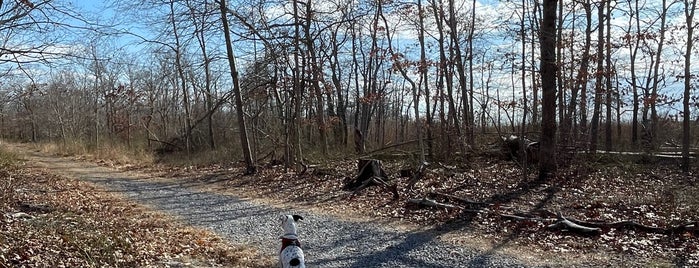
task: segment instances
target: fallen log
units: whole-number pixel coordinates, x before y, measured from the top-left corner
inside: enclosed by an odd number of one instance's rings
[[[605,229],[609,229],[613,228],[619,230],[624,230],[631,229],[648,233],[666,234],[666,235],[686,232],[699,233],[699,222],[695,221],[682,224],[670,227],[661,227],[645,225],[632,220],[628,220],[613,222],[602,222],[584,221],[565,217],[558,213],[557,219],[529,216],[521,213],[517,214],[497,214],[504,218],[517,221],[555,222],[547,226],[548,229],[564,229],[575,232],[582,233],[600,233]]]
[[[492,203],[476,201],[465,198],[460,197],[444,193],[438,192],[428,192],[429,195],[445,197],[446,198],[457,201],[464,204],[480,206],[488,206],[495,205]]]
[[[413,199],[408,199],[408,202],[422,206],[433,207],[449,209],[465,209],[462,207],[449,204],[443,203],[438,202],[432,199],[429,199],[425,197],[421,198]]]
[[[500,216],[504,218],[519,221],[527,221],[546,222],[554,222],[558,220],[556,219],[548,218],[534,217],[524,216],[509,214],[497,214]]]
[[[633,229],[649,233],[668,234],[683,232],[687,231],[694,232],[699,232],[699,222],[689,222],[675,226],[669,227],[661,227],[645,225],[631,220],[620,221],[608,223],[609,222],[591,222],[572,219],[568,219],[572,222],[577,224],[600,228],[630,229]]]
[[[563,217],[559,212],[558,217],[558,222],[548,225],[547,228],[552,229],[565,229],[571,231],[582,233],[591,233],[596,234],[601,232],[601,228],[597,227],[590,227],[581,225],[573,222]]]
[[[386,182],[380,178],[376,177],[372,177],[364,182],[364,183],[355,189],[350,197],[350,200],[362,190],[370,185],[374,184],[382,186],[383,190],[390,191],[393,195],[393,200],[397,200],[399,197],[398,189],[396,184],[390,184]]]

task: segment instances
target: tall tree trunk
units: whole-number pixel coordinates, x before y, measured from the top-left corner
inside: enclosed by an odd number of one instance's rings
[[[462,116],[465,129],[467,129],[467,133],[469,133],[468,129],[473,128],[470,124],[468,98],[467,77],[465,72],[464,63],[460,47],[459,30],[457,26],[455,6],[455,0],[448,0],[449,10],[448,26],[451,39],[451,47],[450,51],[454,54],[452,60],[456,68],[460,93],[462,98]],[[457,123],[455,125],[457,130],[463,126]],[[459,144],[462,144],[462,136],[459,135]]]
[[[332,34],[330,45],[330,54],[328,55],[328,59],[331,71],[331,79],[336,92],[337,104],[335,113],[338,117],[340,126],[335,128],[335,142],[346,146],[348,143],[348,132],[347,130],[348,126],[347,122],[346,99],[342,83],[342,68],[340,63],[339,52],[340,44],[338,38],[339,26]]]
[[[352,72],[354,75],[355,103],[361,106],[354,109],[354,136],[355,150],[357,154],[362,154],[365,152],[364,135],[361,131],[360,116],[359,118],[360,111],[364,110],[366,103],[360,101],[360,89],[359,56],[359,50],[357,42],[358,40],[357,25],[353,22],[351,26],[352,38],[352,52],[353,68]],[[362,81],[364,81],[364,86],[366,83],[366,77],[363,77]]]
[[[171,20],[171,23],[175,40],[175,62],[181,89],[183,94],[183,103],[185,114],[185,127],[184,125],[185,133],[185,140],[186,150],[189,155],[192,149],[192,131],[191,124],[190,103],[188,90],[186,84],[186,78],[182,61],[182,47],[180,43],[176,20],[175,19],[176,16],[174,6],[175,2],[171,0],[169,3]]]
[[[542,117],[539,165],[539,178],[547,178],[556,172],[556,69],[557,68],[556,61],[556,18],[557,0],[543,0],[543,16],[540,29],[540,33],[541,67],[540,67],[542,91]]]
[[[584,82],[580,88],[580,117],[579,130],[578,132],[584,135],[588,135],[588,92],[587,83],[589,76],[589,66],[586,66],[585,73]],[[590,0],[586,0],[583,4],[586,14],[587,24],[591,26],[591,21],[592,5]],[[591,45],[591,41],[588,43],[586,39],[586,45],[584,49],[588,51],[588,54],[584,55],[584,57],[589,57],[589,48]],[[588,31],[586,31],[586,37],[591,39],[592,29],[588,27]],[[577,140],[577,132],[575,137]]]
[[[566,113],[565,114],[565,119],[562,127],[564,144],[568,145],[569,141],[574,140],[577,135],[573,130],[574,121],[573,122],[576,109],[576,105],[578,102],[578,92],[581,92],[580,105],[581,115],[585,114],[586,106],[586,89],[588,78],[590,55],[591,38],[592,30],[591,7],[589,0],[582,4],[585,12],[586,29],[585,30],[585,39],[582,52],[580,66],[575,79]],[[581,125],[585,122],[586,118],[584,115],[581,121]],[[582,131],[585,131],[584,125],[580,127]]]
[[[525,16],[528,12],[527,0],[522,0],[523,11],[520,20],[521,56],[521,70],[522,102],[523,106],[522,113],[522,120],[520,130],[520,148],[525,148],[525,137],[527,129],[528,100],[527,96],[526,75],[526,66],[527,62],[526,57],[527,57],[526,48],[526,35],[525,20]],[[524,152],[522,160],[522,166],[524,167],[524,171],[522,175],[524,178],[528,177],[528,165],[527,154]]]
[[[442,0],[432,0],[432,8],[438,33],[437,41],[439,48],[439,65],[436,76],[437,82],[437,87],[439,94],[439,110],[441,135],[447,139],[442,145],[444,149],[444,155],[449,155],[453,152],[452,143],[452,137],[449,132],[453,126],[457,136],[461,136],[460,126],[458,118],[455,113],[456,107],[453,95],[453,76],[449,68],[445,45],[447,43],[445,35],[444,22],[444,10]],[[445,95],[446,88],[446,97]]]
[[[522,0],[522,8],[523,8],[520,20],[520,24],[521,52],[521,57],[520,74],[523,105],[523,113],[522,111],[523,119],[521,128],[522,136],[525,132],[526,126],[526,119],[528,111],[528,105],[526,76],[527,62],[526,43],[527,45],[526,36],[527,34],[525,22],[525,17],[529,10],[527,4],[527,0]]]
[[[319,65],[314,42],[311,33],[311,27],[314,10],[312,8],[312,2],[310,0],[305,3],[306,7],[306,14],[304,27],[305,43],[310,59],[309,58],[310,63],[311,87],[313,88],[316,98],[317,122],[320,139],[321,153],[326,156],[328,152],[328,145],[327,130],[325,118],[326,114],[323,97],[324,95],[320,86],[320,81],[322,78],[322,71]]]
[[[468,106],[467,112],[468,111],[466,124],[467,126],[468,144],[473,148],[475,148],[475,134],[474,125],[475,121],[474,116],[474,59],[474,50],[473,46],[474,34],[476,27],[476,8],[477,0],[473,0],[471,8],[471,20],[469,32],[467,40],[469,49],[468,52],[469,73]]]
[[[433,156],[432,143],[432,125],[430,105],[430,96],[428,72],[429,68],[426,57],[425,39],[424,8],[423,10],[422,0],[418,0],[419,31],[420,55],[420,60],[419,69],[421,76],[422,84],[424,87],[423,91],[425,95],[425,104],[426,112],[425,116],[426,120],[426,131],[427,155],[431,157]],[[416,106],[416,120],[419,128],[418,112],[420,88],[419,87],[417,92],[418,96],[414,105]],[[422,144],[419,145],[422,149]]]
[[[534,126],[534,129],[538,128],[537,124],[539,124],[539,91],[538,93],[539,88],[537,84],[537,78],[533,71],[536,67],[536,57],[535,53],[530,53],[531,59],[530,57],[531,63],[530,67],[532,71],[531,80],[531,86],[532,92],[531,96],[532,102],[531,112],[532,116],[531,121]],[[534,50],[536,42],[536,36],[539,32],[538,25],[539,21],[538,16],[538,5],[534,4],[529,21],[530,21],[531,32],[532,36],[531,41],[531,49]],[[557,71],[557,75],[559,75],[558,70]]]
[[[611,77],[612,79],[611,56],[611,22],[610,18],[611,10],[611,4],[607,5],[606,22],[606,40],[605,44],[606,50],[606,62],[605,75],[604,75],[606,83],[605,93],[606,93],[606,107],[605,130],[605,151],[612,151],[612,84]]]
[[[639,98],[636,69],[636,58],[639,47],[641,30],[640,29],[640,16],[638,15],[640,11],[638,1],[634,0],[628,0],[629,5],[629,9],[634,11],[629,12],[631,15],[629,21],[629,27],[627,31],[627,40],[630,52],[630,71],[631,79],[630,83],[632,88],[633,93],[632,124],[631,142],[634,146],[638,146],[638,124],[639,102]],[[634,37],[631,33],[632,21],[635,19],[636,32]],[[631,7],[633,2],[633,8]]]
[[[220,8],[222,24],[226,43],[226,49],[230,72],[233,83],[233,90],[236,107],[237,118],[240,136],[241,147],[243,151],[243,156],[246,167],[246,174],[252,174],[256,173],[256,168],[252,154],[248,136],[242,98],[239,81],[239,77],[235,61],[235,57],[233,51],[232,43],[229,30],[229,25],[226,13],[227,8],[225,0],[220,0]]]
[[[693,20],[695,12],[697,0],[684,0],[685,5],[684,10],[686,20],[687,32],[687,42],[685,50],[684,73],[684,83],[683,106],[683,120],[682,157],[682,168],[684,172],[688,172],[690,169],[690,163],[689,152],[691,135],[690,126],[691,113],[689,104],[690,100],[690,94],[692,87],[691,81],[692,77],[691,68],[691,58],[693,46],[693,31],[697,25]]]
[[[292,118],[292,141],[294,145],[295,159],[295,168],[298,173],[305,169],[305,165],[303,159],[302,133],[301,128],[302,121],[301,112],[303,100],[303,95],[305,87],[304,73],[305,67],[305,57],[300,57],[302,52],[300,48],[301,24],[298,12],[299,10],[298,5],[300,1],[293,1],[294,34],[293,50],[294,63],[292,73],[293,79],[293,92],[292,105],[293,109]]]
[[[599,3],[598,10],[598,34],[597,57],[597,66],[595,72],[596,81],[595,86],[594,104],[593,113],[590,130],[590,142],[589,151],[593,154],[597,152],[599,136],[599,128],[601,108],[603,93],[603,88],[604,73],[603,69],[604,57],[604,19],[605,21],[604,6],[607,0],[604,0]]]
[[[657,148],[658,140],[658,131],[657,127],[658,123],[658,116],[656,107],[658,99],[659,74],[659,68],[662,58],[663,48],[665,39],[667,11],[666,0],[662,0],[662,11],[660,15],[660,21],[661,23],[659,31],[660,36],[659,37],[657,50],[655,53],[655,64],[653,68],[652,83],[651,101],[650,105],[651,111],[651,131],[650,129],[651,137],[650,144],[651,148]]]
[[[204,77],[204,92],[205,106],[207,111],[211,111],[214,107],[212,87],[211,63],[212,60],[207,50],[206,31],[207,18],[209,14],[207,6],[202,7],[206,10],[199,13],[197,5],[191,1],[185,1],[190,11],[190,13],[195,24],[195,34],[203,57]],[[213,125],[213,112],[209,112],[206,118],[207,128],[207,139],[209,147],[211,150],[215,149],[215,143]],[[197,22],[198,15],[199,17]]]
[[[559,0],[558,7],[557,35],[557,45],[556,52],[557,64],[559,67],[557,70],[557,80],[558,102],[559,109],[558,110],[558,119],[561,125],[565,125],[565,113],[566,109],[565,96],[566,90],[564,90],[564,81],[563,68],[564,64],[563,59],[563,51],[564,45],[562,45],[563,33],[563,8],[563,0]],[[561,137],[561,140],[566,141],[565,137]],[[558,135],[564,134],[563,132]]]
[[[392,39],[390,33],[388,21],[383,14],[381,5],[378,9],[379,14],[383,21],[386,31],[386,35],[388,42],[388,48],[392,59],[394,60],[393,67],[398,70],[406,81],[410,84],[413,100],[413,105],[415,116],[415,124],[416,132],[420,153],[419,157],[420,163],[424,163],[426,161],[424,143],[422,139],[422,126],[419,114],[419,87],[410,77],[404,67],[405,64],[403,56],[394,53],[392,46]],[[422,3],[418,0],[419,2],[418,7]],[[421,39],[422,35],[420,35]]]

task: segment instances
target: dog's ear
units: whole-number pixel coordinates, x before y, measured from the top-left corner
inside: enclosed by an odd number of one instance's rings
[[[292,215],[293,218],[296,223],[298,220],[303,220],[303,217],[299,215]]]

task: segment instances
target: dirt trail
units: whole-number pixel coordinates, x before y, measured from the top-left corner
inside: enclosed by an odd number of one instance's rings
[[[432,229],[426,230],[403,230],[387,227],[379,223],[350,221],[322,214],[309,210],[286,209],[259,202],[202,190],[196,185],[130,172],[126,172],[64,157],[50,156],[22,144],[2,144],[26,159],[28,167],[44,169],[52,173],[96,183],[153,208],[170,214],[194,226],[210,229],[235,243],[255,245],[266,254],[275,255],[278,251],[278,237],[281,231],[276,220],[278,215],[285,213],[303,214],[306,219],[299,227],[309,267],[433,267],[437,268],[456,267],[529,267],[515,258],[492,251],[484,251],[444,242],[441,237],[448,235],[449,230]]]

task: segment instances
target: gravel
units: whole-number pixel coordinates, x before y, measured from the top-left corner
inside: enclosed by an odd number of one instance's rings
[[[279,251],[281,230],[278,221],[278,214],[298,214],[303,216],[305,220],[298,224],[299,232],[307,262],[308,267],[427,267],[437,268],[450,267],[527,267],[511,257],[452,245],[439,241],[440,230],[401,231],[373,223],[350,221],[300,210],[290,211],[239,199],[231,196],[197,190],[178,184],[99,176],[99,178],[86,178],[104,185],[142,203],[177,216],[192,225],[210,229],[236,243],[255,245],[264,252],[275,255]]]
[[[352,221],[302,210],[285,210],[272,206],[240,199],[233,196],[198,190],[190,185],[160,180],[139,179],[135,176],[108,168],[84,163],[78,163],[65,158],[47,157],[34,153],[30,158],[34,163],[47,168],[57,173],[98,183],[141,203],[173,215],[194,226],[207,228],[237,244],[246,244],[257,246],[264,254],[275,255],[279,253],[281,228],[277,217],[282,214],[300,214],[305,219],[297,225],[308,267],[418,267],[433,268],[456,267],[528,267],[512,257],[490,252],[483,252],[472,248],[457,246],[440,241],[439,236],[449,231],[437,229],[412,231],[401,230],[377,223]]]

